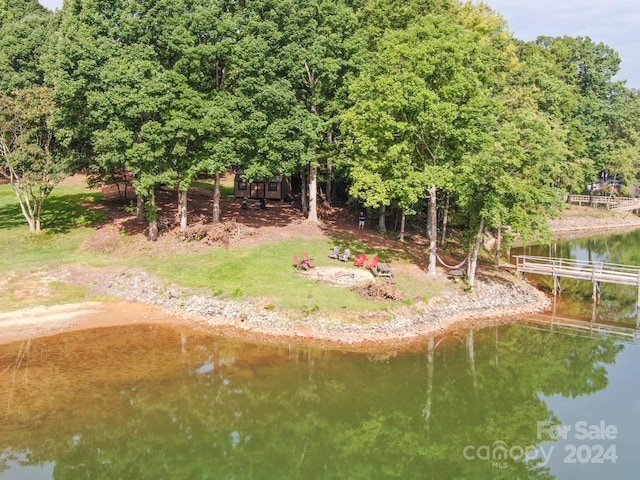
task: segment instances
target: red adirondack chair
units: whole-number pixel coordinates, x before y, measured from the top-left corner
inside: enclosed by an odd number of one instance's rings
[[[372,270],[374,274],[376,274],[377,266],[379,262],[379,258],[376,256],[375,255],[372,259],[372,261],[365,267],[368,269]]]
[[[300,262],[297,254],[295,254],[293,255],[294,265],[297,270],[303,269],[306,270],[309,268],[307,264],[304,262]]]
[[[366,261],[367,257],[366,254],[362,253],[354,262],[354,265],[358,267],[359,267],[363,266]]]
[[[315,265],[312,259],[310,259],[307,252],[303,252],[302,257],[302,264],[306,265],[307,268],[313,268],[316,266]]]

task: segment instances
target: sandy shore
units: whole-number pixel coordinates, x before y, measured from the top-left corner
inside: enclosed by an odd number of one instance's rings
[[[65,332],[95,328],[127,325],[134,324],[152,324],[157,323],[178,325],[182,323],[181,319],[173,313],[157,307],[138,302],[118,301],[110,302],[87,302],[34,308],[2,313],[0,313],[0,344],[9,343],[33,338],[53,335]]]

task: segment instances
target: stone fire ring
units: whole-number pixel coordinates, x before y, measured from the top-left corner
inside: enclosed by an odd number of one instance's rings
[[[373,279],[373,277],[369,270],[363,269],[336,267],[317,267],[301,272],[312,279],[342,286],[352,286],[369,282]]]

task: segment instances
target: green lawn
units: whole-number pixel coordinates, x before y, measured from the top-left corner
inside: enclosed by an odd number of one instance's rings
[[[214,190],[214,184],[210,182],[198,181],[192,182],[192,186],[213,192]],[[229,185],[221,184],[220,187],[220,192],[221,196],[232,196],[234,193],[234,188],[233,184]]]
[[[292,239],[290,240],[247,248],[213,248],[207,253],[192,254],[166,257],[159,261],[153,257],[142,260],[142,266],[146,270],[185,286],[204,288],[215,294],[233,298],[255,297],[264,299],[279,309],[290,309],[302,312],[314,310],[332,311],[351,310],[379,310],[387,308],[398,303],[389,301],[375,302],[364,298],[346,288],[312,280],[296,270],[293,265],[293,254],[301,255],[306,250],[314,260],[317,266],[336,266],[335,260],[327,258],[332,244],[329,239],[308,240]],[[407,280],[406,284],[412,286],[416,283]],[[353,268],[350,264],[339,264]]]
[[[42,219],[43,235],[34,235],[30,233],[15,196],[9,185],[0,185],[0,250],[3,260],[0,266],[0,272],[4,271],[38,267],[88,259],[89,255],[80,251],[79,246],[93,231],[92,226],[106,218],[97,202],[102,198],[99,193],[78,187],[57,187],[45,203]]]

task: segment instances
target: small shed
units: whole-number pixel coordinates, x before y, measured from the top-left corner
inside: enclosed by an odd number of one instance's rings
[[[291,191],[291,183],[289,178],[281,175],[278,175],[273,178],[250,182],[245,179],[241,171],[235,174],[234,191],[236,198],[242,198],[284,200],[290,197]]]

